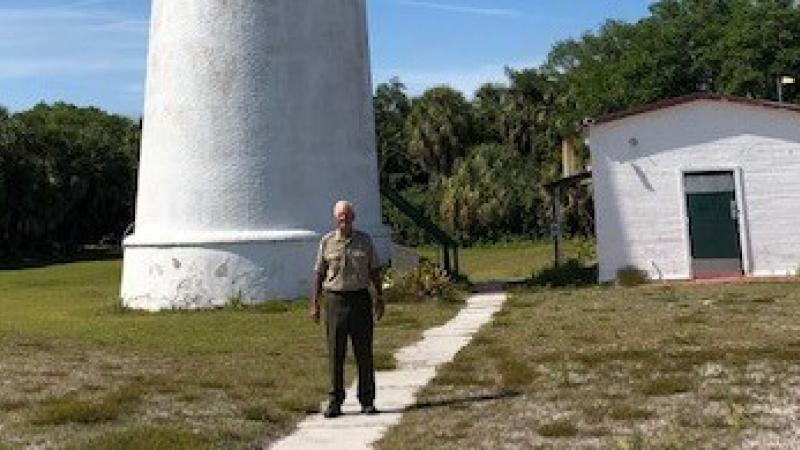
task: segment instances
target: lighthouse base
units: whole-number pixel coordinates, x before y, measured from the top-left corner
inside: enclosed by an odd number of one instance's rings
[[[321,235],[313,231],[288,231],[195,236],[190,239],[160,240],[134,235],[125,240],[121,295],[123,305],[129,308],[150,311],[177,309],[206,309],[238,304],[255,304],[273,300],[289,300],[308,296],[312,287],[313,265]],[[382,262],[386,262],[390,245],[389,232],[371,233]]]

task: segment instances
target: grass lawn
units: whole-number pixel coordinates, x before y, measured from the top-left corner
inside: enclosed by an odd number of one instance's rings
[[[68,264],[39,269],[0,272],[0,448],[145,448],[152,449],[253,448],[287,434],[304,415],[318,409],[327,391],[327,363],[323,328],[308,320],[306,303],[274,303],[253,308],[148,314],[126,311],[116,306],[120,269],[119,261]],[[376,363],[380,369],[393,366],[392,351],[419,338],[422,330],[447,321],[457,310],[457,306],[431,302],[418,304],[391,304],[376,332]]]
[[[633,288],[598,287],[566,290],[529,289],[513,292],[504,310],[422,392],[418,405],[378,444],[381,449],[551,448],[672,449],[717,448],[800,448],[800,287],[799,283],[741,285],[652,285]]]
[[[460,271],[473,282],[502,281],[520,280],[530,278],[532,274],[552,265],[554,249],[552,242],[544,241],[523,241],[518,242],[488,245],[460,249],[459,253]],[[593,259],[594,247],[593,242],[584,242],[576,240],[570,240],[562,243],[563,258]],[[438,247],[421,247],[416,249],[421,255],[434,261],[438,261]]]

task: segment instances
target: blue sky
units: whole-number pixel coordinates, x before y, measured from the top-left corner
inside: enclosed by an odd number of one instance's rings
[[[414,95],[433,85],[448,84],[470,94],[479,84],[489,81],[503,81],[503,66],[521,67],[534,66],[542,62],[555,42],[594,29],[608,18],[633,21],[647,14],[648,0],[369,0],[373,77],[377,84],[398,75]],[[40,101],[65,101],[81,105],[94,105],[116,113],[137,116],[142,111],[150,0],[0,0],[0,103],[14,110],[25,109]]]

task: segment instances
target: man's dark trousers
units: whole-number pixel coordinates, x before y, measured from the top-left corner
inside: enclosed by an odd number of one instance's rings
[[[374,326],[372,301],[368,290],[338,292],[326,291],[326,320],[331,382],[332,388],[329,394],[331,402],[341,404],[345,399],[344,380],[344,363],[348,336],[350,336],[358,368],[358,399],[362,406],[373,405],[375,396],[375,388],[373,358],[373,330]]]

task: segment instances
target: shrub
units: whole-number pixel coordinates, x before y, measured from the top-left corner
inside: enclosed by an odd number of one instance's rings
[[[597,270],[596,266],[586,267],[581,262],[576,259],[570,259],[564,264],[557,267],[551,267],[544,269],[533,275],[530,284],[540,286],[557,287],[576,286],[586,286],[596,284],[598,279]]]
[[[616,281],[619,286],[630,287],[641,285],[649,282],[649,277],[647,272],[636,267],[632,266],[626,266],[619,269],[616,274]]]
[[[431,299],[436,299],[448,302],[456,302],[460,300],[461,296],[449,276],[437,265],[424,258],[416,269],[400,276],[393,274],[385,293],[385,299],[387,303],[409,302],[419,302]]]

